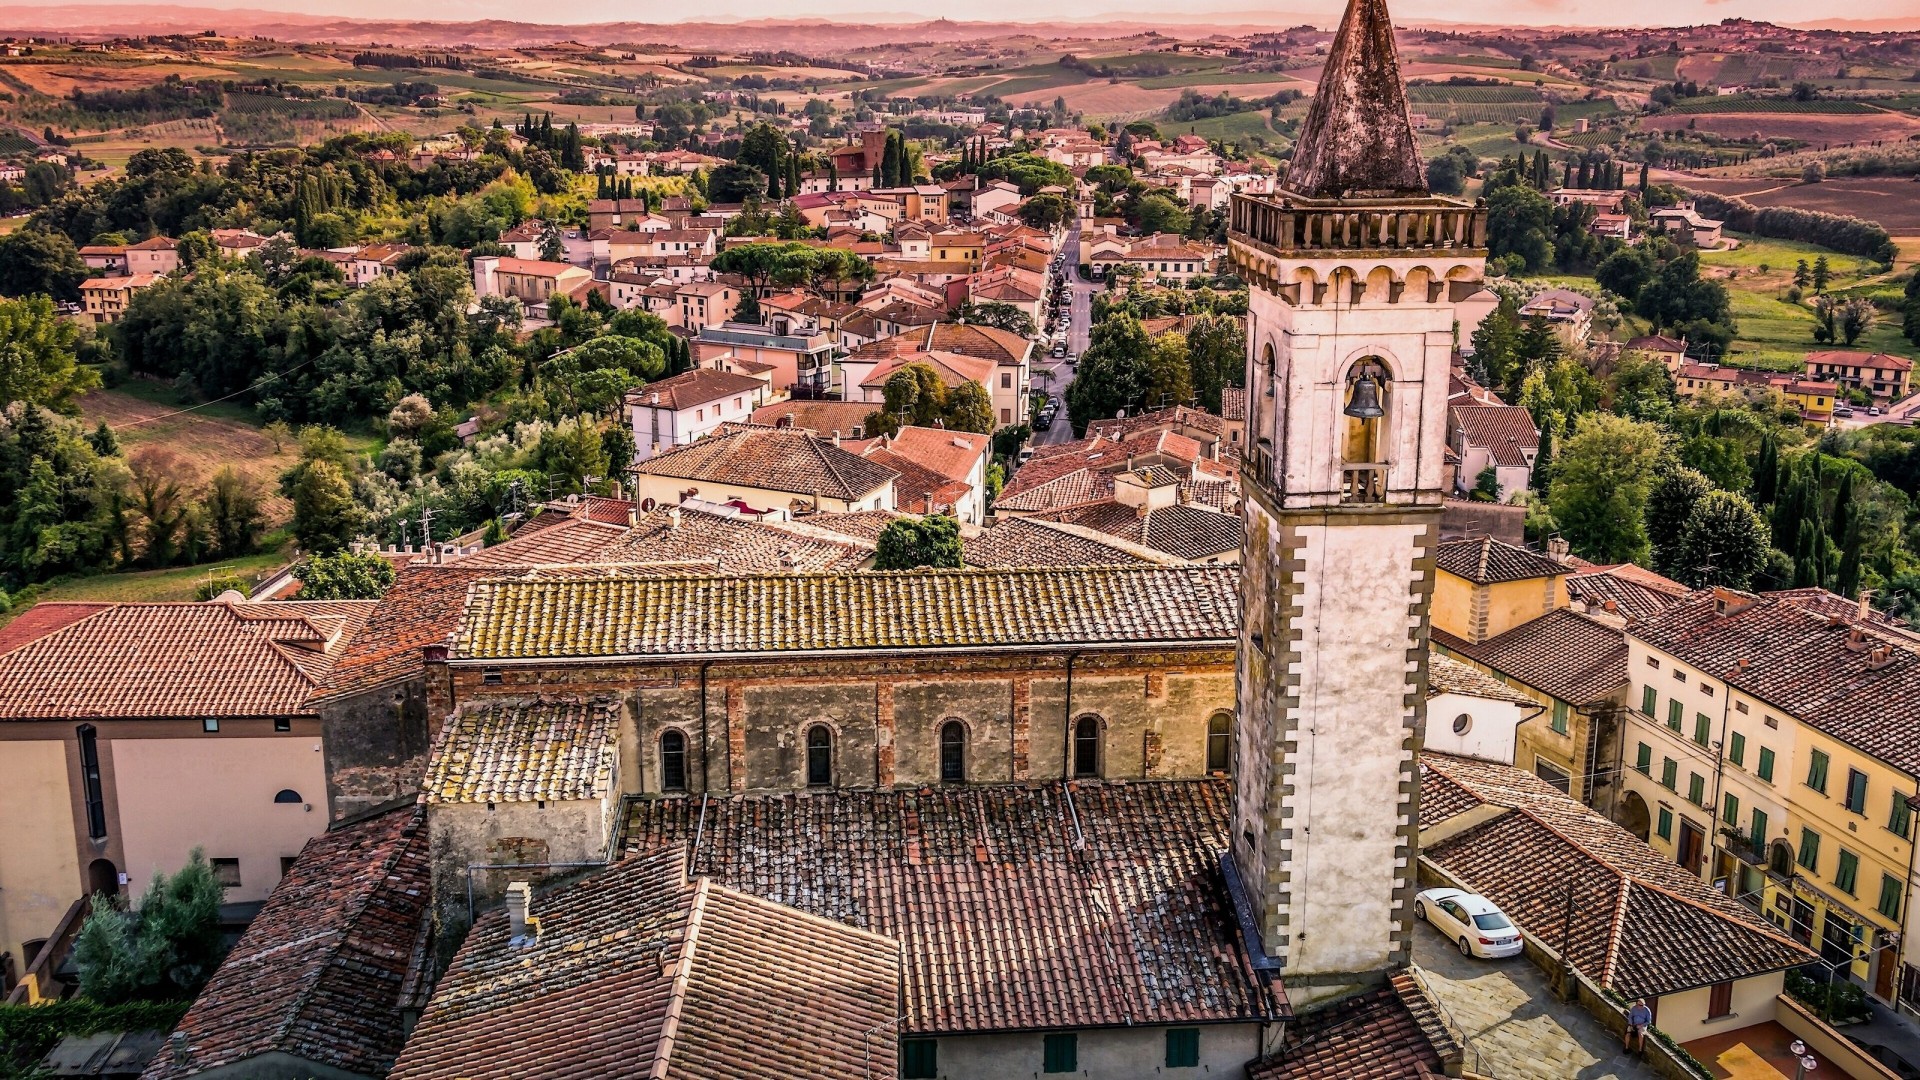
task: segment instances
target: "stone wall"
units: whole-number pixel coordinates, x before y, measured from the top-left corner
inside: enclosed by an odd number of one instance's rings
[[[321,721],[327,778],[327,802],[331,821],[337,821],[401,797],[410,797],[418,792],[431,741],[427,699],[425,679],[413,678],[353,695],[322,701],[317,709]]]

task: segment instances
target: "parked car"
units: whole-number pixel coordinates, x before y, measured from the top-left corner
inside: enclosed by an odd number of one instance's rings
[[[1065,342],[1057,342],[1052,347],[1050,351],[1050,356],[1054,358],[1061,358],[1066,357],[1068,350]]]
[[[1832,415],[1837,418],[1851,418],[1854,414],[1853,408],[1845,406],[1837,406],[1832,411]]]
[[[1034,431],[1045,431],[1051,428],[1054,418],[1054,414],[1050,412],[1043,412],[1035,415],[1032,425]]]
[[[1883,411],[1879,406],[1871,406],[1868,410],[1868,416],[1877,416],[1882,415]]]
[[[1484,897],[1457,889],[1437,888],[1423,891],[1416,895],[1414,908],[1415,916],[1429,922],[1444,936],[1456,943],[1463,955],[1485,958],[1511,957],[1524,949],[1519,929],[1493,904]]]
[[[1018,453],[1016,460],[1016,468],[1025,464],[1034,456],[1034,451],[1030,448],[1023,448]]]

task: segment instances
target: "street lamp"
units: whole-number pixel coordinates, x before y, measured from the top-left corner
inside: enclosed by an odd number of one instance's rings
[[[1808,1050],[1807,1044],[1803,1041],[1796,1039],[1790,1045],[1789,1049],[1795,1058],[1796,1069],[1795,1080],[1803,1080],[1807,1074],[1815,1071],[1818,1066],[1818,1061]]]

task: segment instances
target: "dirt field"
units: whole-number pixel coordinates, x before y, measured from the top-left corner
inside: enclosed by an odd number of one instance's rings
[[[1760,113],[1710,113],[1666,114],[1642,118],[1642,126],[1668,131],[1686,129],[1691,124],[1699,129],[1737,138],[1758,134],[1763,138],[1794,139],[1814,145],[1903,140],[1920,132],[1920,119],[1899,113],[1886,112],[1873,114]]]
[[[1783,206],[1857,217],[1877,222],[1895,235],[1920,234],[1920,182],[1901,178],[1835,179],[1812,185],[1769,179],[1707,179],[1683,178],[1680,183],[1719,194],[1737,196],[1757,206]]]
[[[75,88],[91,91],[110,89],[128,89],[153,85],[171,74],[178,75],[184,80],[237,77],[234,69],[207,64],[169,63],[86,63],[82,62],[36,63],[14,60],[0,65],[7,74],[40,92],[56,97],[67,97]]]
[[[179,456],[184,467],[181,481],[197,496],[214,473],[229,463],[260,486],[265,515],[274,527],[290,519],[291,505],[277,494],[278,476],[297,460],[297,448],[290,442],[275,454],[273,444],[255,427],[228,415],[208,415],[209,409],[133,426],[134,422],[178,410],[178,406],[150,402],[111,389],[88,393],[80,402],[84,420],[90,425],[105,421],[114,432],[123,452],[130,453],[143,446],[162,446]]]

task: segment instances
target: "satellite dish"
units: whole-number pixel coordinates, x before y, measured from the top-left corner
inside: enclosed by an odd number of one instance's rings
[[[653,498],[643,498],[638,506],[643,513],[648,513],[655,509],[657,504]]]

